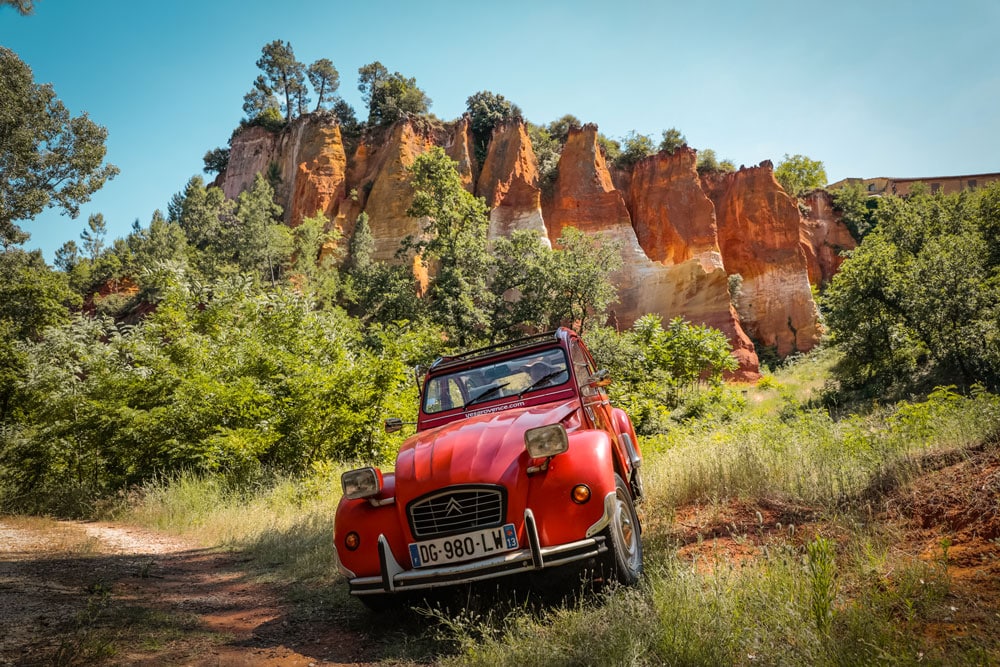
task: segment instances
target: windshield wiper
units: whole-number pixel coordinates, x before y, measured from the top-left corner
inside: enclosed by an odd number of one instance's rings
[[[478,402],[495,393],[510,384],[510,382],[504,382],[496,384],[490,386],[486,389],[472,398],[464,404],[463,409]]]
[[[528,392],[561,374],[565,372],[565,369],[560,369],[549,373],[543,376],[518,393],[519,398]]]

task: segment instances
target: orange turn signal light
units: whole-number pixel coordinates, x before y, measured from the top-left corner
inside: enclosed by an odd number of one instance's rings
[[[591,497],[591,490],[587,485],[581,484],[574,487],[571,492],[572,501],[578,504],[583,504],[589,501]]]
[[[345,536],[344,543],[348,550],[353,551],[359,547],[360,543],[360,538],[358,533],[352,531]]]

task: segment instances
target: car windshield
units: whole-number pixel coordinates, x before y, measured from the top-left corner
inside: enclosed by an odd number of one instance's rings
[[[424,396],[423,413],[430,414],[465,407],[497,399],[523,395],[538,390],[563,384],[570,379],[566,357],[561,347],[527,354],[522,356],[484,364],[433,377],[428,382]]]

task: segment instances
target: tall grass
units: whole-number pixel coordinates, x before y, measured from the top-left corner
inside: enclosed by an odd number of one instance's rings
[[[647,460],[644,469],[652,507],[664,509],[701,499],[782,495],[805,503],[831,507],[860,497],[877,481],[891,485],[905,482],[909,475],[920,470],[922,457],[939,452],[963,449],[1000,433],[1000,397],[982,392],[966,397],[941,388],[930,395],[926,401],[875,409],[867,414],[833,420],[825,410],[786,400],[776,412],[749,411],[744,417],[727,423],[701,423],[678,427],[668,434],[645,439],[643,445]]]
[[[285,580],[326,579],[334,575],[332,537],[334,513],[341,494],[339,477],[347,465],[317,462],[308,475],[299,479],[286,477],[263,478],[251,488],[232,488],[220,478],[186,473],[147,484],[139,492],[122,518],[138,524],[185,536],[205,545],[239,550],[255,560],[258,567],[273,571],[274,576]]]
[[[693,564],[670,557],[651,573],[641,588],[611,590],[600,600],[533,614],[521,611],[502,618],[441,618],[441,628],[457,649],[443,664],[534,666],[583,665],[842,665],[919,662],[926,652],[908,624],[932,616],[943,601],[947,587],[940,567],[914,562],[896,566],[892,578],[852,599],[830,598],[821,624],[816,621],[815,576],[799,551],[789,548],[771,551],[761,559],[742,567],[722,567],[706,573]],[[852,560],[840,566],[840,577],[854,581],[869,575],[866,562]],[[928,662],[937,662],[927,651]]]

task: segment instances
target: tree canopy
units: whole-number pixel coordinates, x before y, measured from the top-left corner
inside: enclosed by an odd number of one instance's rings
[[[369,110],[368,123],[372,125],[384,125],[394,122],[406,114],[425,114],[431,105],[431,99],[417,86],[415,78],[408,78],[397,72],[389,73],[388,68],[376,61],[358,69],[359,81],[358,87]]]
[[[521,116],[520,108],[507,100],[502,96],[488,91],[480,91],[467,98],[467,112],[470,118],[470,128],[474,136],[476,157],[480,164],[485,160],[488,146],[493,129],[502,123]]]
[[[798,154],[791,156],[785,153],[783,161],[779,162],[774,171],[774,176],[781,186],[789,195],[797,197],[809,190],[825,186],[827,181],[827,176],[822,162],[810,159],[806,156]]]
[[[317,96],[316,112],[322,109],[332,109],[339,99],[335,94],[339,87],[339,73],[332,62],[326,58],[322,58],[310,65],[307,71],[308,78]]]
[[[1000,386],[1000,239],[1000,185],[994,184],[987,188],[950,195],[920,193],[907,198],[885,197],[873,214],[877,223],[836,273],[823,301],[834,341],[846,352],[840,369],[842,378],[848,385],[874,391],[903,387],[927,377],[936,377],[935,382],[955,381],[966,386],[979,382],[993,388]]]
[[[21,243],[29,237],[15,222],[30,219],[50,207],[59,207],[72,218],[78,216],[80,205],[89,201],[90,196],[118,173],[118,168],[105,162],[107,130],[89,119],[86,113],[73,117],[57,97],[51,85],[34,83],[32,70],[10,50],[0,45],[0,97],[4,102],[0,112],[0,244],[6,246]]]

